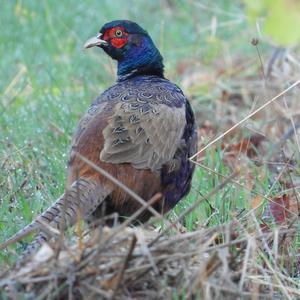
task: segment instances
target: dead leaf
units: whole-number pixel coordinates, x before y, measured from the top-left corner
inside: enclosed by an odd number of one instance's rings
[[[269,205],[270,211],[274,219],[276,224],[285,224],[287,221],[288,216],[289,218],[289,196],[286,194],[284,194],[284,195],[273,198],[272,201],[269,202]]]
[[[225,149],[228,155],[237,155],[241,153],[245,153],[249,158],[255,157],[257,154],[257,148],[260,146],[261,142],[265,140],[265,136],[258,134],[256,134],[248,138],[243,138],[240,142],[235,144],[227,145],[222,144],[222,149]]]

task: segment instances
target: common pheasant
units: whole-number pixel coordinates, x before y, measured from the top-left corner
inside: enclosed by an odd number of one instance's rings
[[[164,78],[163,58],[146,31],[137,24],[126,20],[117,20],[104,25],[97,35],[86,42],[85,48],[100,47],[111,57],[118,62],[117,83],[102,93],[93,103],[80,121],[72,142],[68,167],[66,192],[50,207],[30,224],[21,230],[14,236],[0,245],[0,250],[34,231],[39,233],[27,251],[35,249],[51,237],[43,225],[48,224],[48,228],[63,230],[76,223],[78,211],[84,220],[100,217],[105,202],[105,215],[116,211],[120,217],[128,217],[137,211],[141,205],[127,193],[108,178],[97,171],[97,167],[105,171],[146,201],[158,193],[162,195],[160,201],[152,205],[156,211],[166,213],[189,192],[194,166],[188,158],[196,152],[197,138],[193,111],[188,101],[179,87]],[[147,211],[137,217],[136,222],[146,222],[152,214]]]

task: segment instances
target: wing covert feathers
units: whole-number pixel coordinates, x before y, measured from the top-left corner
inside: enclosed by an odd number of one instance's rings
[[[115,107],[115,112],[103,132],[105,143],[100,155],[100,159],[106,162],[115,164],[122,163],[131,163],[136,169],[160,169],[164,163],[170,161],[173,157],[180,144],[185,126],[186,122],[185,115],[185,107],[178,108],[170,107],[163,104],[155,105],[155,111],[154,109],[144,115],[139,114],[137,118],[129,109],[124,108],[124,105],[120,104]]]

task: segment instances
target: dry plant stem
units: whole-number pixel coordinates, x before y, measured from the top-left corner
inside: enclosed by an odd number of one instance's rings
[[[271,259],[273,257],[272,252],[269,246],[268,241],[265,237],[265,236],[262,235],[262,231],[260,227],[257,219],[253,211],[251,214],[254,224],[256,228],[256,233],[257,233],[262,236],[261,241],[263,246],[264,252],[265,250],[268,254]]]
[[[132,239],[128,253],[124,261],[122,268],[117,276],[117,280],[114,287],[112,297],[111,295],[111,299],[114,299],[115,295],[116,294],[120,284],[125,271],[127,268],[132,255],[134,249],[136,245],[137,239],[135,235],[134,235]]]
[[[293,116],[291,115],[290,114],[289,118],[291,122],[294,133],[294,135],[298,149],[299,155],[300,153],[300,144],[296,130],[296,127]],[[288,107],[285,97],[283,97],[283,101],[286,109],[288,111],[289,108]]]
[[[260,255],[263,259],[269,270],[274,274],[274,278],[278,283],[277,287],[279,287],[285,296],[286,297],[285,299],[293,300],[289,294],[288,289],[285,285],[281,280],[281,279],[285,280],[285,278],[282,278],[280,272],[276,272],[276,271],[272,266],[270,262],[270,258],[266,257],[262,250],[260,253]],[[273,286],[274,284],[272,283],[271,285]],[[269,282],[268,284],[270,284]]]
[[[246,246],[245,256],[243,261],[243,265],[241,274],[241,278],[239,284],[239,288],[240,292],[242,292],[245,280],[247,270],[248,266],[248,264],[250,257],[252,251],[250,251],[254,248],[252,244],[252,239],[254,238],[249,238],[247,242],[247,248]]]
[[[217,264],[221,263],[217,257],[215,252],[213,255],[207,263],[203,266],[197,270],[195,271],[193,275],[194,279],[192,284],[189,283],[185,284],[182,290],[189,290],[188,297],[186,298],[191,298],[191,292],[195,290],[196,287],[199,287],[206,278],[208,274],[208,269],[207,267],[210,262],[216,258],[214,262]],[[204,254],[203,253],[207,252],[210,246],[215,240],[218,235],[218,233],[214,233],[208,240],[199,246],[199,250],[197,252],[196,250],[194,254],[191,255],[196,255],[200,257]]]
[[[220,135],[208,144],[195,154],[193,155],[189,158],[192,162],[194,158],[195,158],[201,153],[221,139],[229,133],[238,127],[246,121],[262,110],[273,102],[275,101],[282,96],[295,87],[300,84],[300,80],[297,81],[289,87],[268,101],[257,109],[244,118],[229,129]]]
[[[287,299],[291,299],[281,279],[282,279],[279,272],[277,275],[277,272],[276,272],[271,264],[271,261],[276,263],[273,257],[271,249],[269,247],[267,242],[265,238],[262,238],[263,245],[268,254],[268,256],[267,258],[264,252],[266,251],[260,251],[260,256],[261,256],[268,267],[269,270],[273,272],[274,276],[274,278],[278,283],[281,288],[282,292],[285,294],[286,298]],[[262,233],[261,229],[254,214],[253,215],[253,219],[257,229],[257,232]]]
[[[195,201],[193,205],[188,208],[182,213],[179,216],[175,221],[170,223],[154,240],[149,243],[149,247],[153,246],[153,244],[157,242],[159,239],[161,237],[176,224],[176,223],[181,221],[184,217],[185,216],[193,211],[203,200],[204,199],[208,199],[218,192],[220,190],[225,186],[234,178],[239,174],[239,171],[236,171],[228,177],[220,184],[216,187],[207,195],[203,198],[199,199],[196,201]]]
[[[147,257],[150,263],[155,274],[159,275],[159,271],[156,265],[152,255],[145,240],[145,237],[142,230],[139,228],[137,228],[135,234],[138,241],[140,245],[140,247],[144,257]]]
[[[258,57],[260,62],[262,75],[263,75],[264,83],[265,85],[267,81],[266,76],[264,70],[264,65],[262,61],[262,59],[258,45],[258,43],[254,45],[256,49]]]
[[[205,279],[211,275],[221,264],[222,266],[222,262],[219,258],[216,252],[210,258],[206,265],[205,264],[205,269],[201,270],[203,272],[200,272],[198,271],[193,281],[192,286],[188,295],[188,298],[192,298],[192,296],[196,294],[197,290],[202,286],[202,282],[205,282]]]
[[[109,299],[111,297],[111,293],[105,291],[97,287],[96,287],[84,282],[81,283],[81,284],[88,289],[93,292],[97,295],[104,297],[107,299]],[[96,298],[92,298],[90,299],[94,299]]]

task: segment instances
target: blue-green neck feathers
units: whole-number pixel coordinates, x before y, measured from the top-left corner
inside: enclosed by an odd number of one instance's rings
[[[128,44],[128,48],[126,52],[122,58],[118,62],[118,76],[122,76],[121,77],[132,74],[144,74],[155,75],[163,77],[163,71],[164,67],[163,62],[163,58],[151,39],[148,35],[136,35],[134,39]]]

